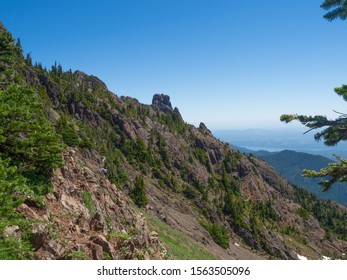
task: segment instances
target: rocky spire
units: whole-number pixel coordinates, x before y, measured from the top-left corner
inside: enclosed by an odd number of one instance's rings
[[[200,130],[205,133],[212,134],[211,132],[203,122],[201,122],[199,126],[199,130]]]
[[[162,94],[155,94],[153,97],[152,102],[152,106],[157,107],[162,111],[165,113],[172,113],[173,111],[172,104],[171,106],[170,98],[168,95]]]

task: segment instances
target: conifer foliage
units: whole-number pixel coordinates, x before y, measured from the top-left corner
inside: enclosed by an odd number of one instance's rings
[[[23,202],[22,197],[19,197],[19,192],[28,191],[28,187],[27,186],[24,178],[20,176],[17,172],[17,167],[10,167],[8,160],[4,160],[0,158],[0,217],[12,218],[15,214],[14,209]],[[17,193],[17,196],[14,194]]]
[[[336,112],[339,116],[335,120],[330,120],[325,116],[320,115],[314,116],[309,116],[293,114],[285,114],[280,117],[281,121],[288,123],[294,120],[301,122],[304,125],[310,129],[306,132],[313,130],[323,128],[323,130],[315,134],[314,138],[318,141],[323,139],[326,146],[335,146],[341,141],[347,141],[347,114]],[[337,162],[328,164],[328,167],[321,169],[320,171],[308,170],[303,170],[303,176],[318,178],[325,178],[325,180],[319,183],[325,188],[322,190],[326,191],[330,189],[335,182],[347,182],[347,160],[335,155]],[[347,0],[325,0],[321,6],[324,9],[331,11],[324,15],[324,18],[330,21],[339,18],[344,21],[347,17]],[[347,102],[347,85],[343,85],[333,90]]]
[[[143,177],[136,177],[134,183],[134,187],[130,195],[133,200],[137,206],[142,207],[146,206],[148,202],[148,200],[146,192],[144,186],[144,181]]]
[[[323,17],[329,21],[332,21],[338,18],[344,20],[347,18],[347,0],[325,0],[321,5],[322,8],[329,11]]]
[[[33,90],[15,85],[13,85],[5,90],[0,92],[0,155],[4,157],[8,157],[12,159],[13,163],[23,172],[34,172],[46,175],[49,175],[52,169],[62,165],[62,157],[61,155],[63,147],[60,136],[56,134],[55,130],[44,115],[43,107],[38,100]]]
[[[309,128],[308,132],[315,129],[325,128],[323,130],[315,134],[314,138],[318,141],[320,140],[324,140],[324,145],[331,146],[337,145],[340,141],[347,141],[347,115],[339,112],[340,116],[334,120],[330,120],[325,116],[308,116],[295,114],[291,115],[285,114],[280,117],[281,121],[288,123],[294,120],[301,122],[304,125]],[[319,171],[307,170],[306,168],[303,172],[303,176],[317,178],[322,177],[327,179],[319,183],[324,187],[324,191],[328,191],[335,182],[347,182],[347,161],[339,156],[335,156],[338,162],[329,164],[328,167],[324,168]],[[346,102],[347,100],[347,86],[345,85],[339,88],[335,88],[335,92],[339,95],[343,97]]]

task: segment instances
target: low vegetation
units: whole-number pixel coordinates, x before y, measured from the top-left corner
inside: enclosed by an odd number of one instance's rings
[[[163,244],[167,251],[166,257],[167,259],[182,260],[211,260],[218,258],[212,254],[196,242],[186,235],[181,232],[171,228],[171,227],[166,224],[148,213],[144,212],[144,214],[151,230],[157,232],[160,240]]]

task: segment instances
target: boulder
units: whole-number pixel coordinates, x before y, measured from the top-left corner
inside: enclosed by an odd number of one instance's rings
[[[93,243],[91,246],[92,258],[95,260],[103,260],[104,256],[103,255],[103,249],[100,245]]]
[[[90,222],[90,229],[94,231],[104,231],[105,224],[104,221],[103,217],[99,214],[101,213],[96,213],[93,217]]]
[[[49,233],[47,224],[45,223],[35,223],[37,224],[33,224],[31,232],[30,241],[35,249],[36,250],[37,250],[42,247],[43,244]]]
[[[20,226],[14,225],[10,226],[8,226],[4,229],[3,233],[3,237],[6,238],[12,238],[21,239],[21,231],[19,227]]]
[[[93,243],[98,245],[102,247],[103,251],[107,253],[114,259],[116,259],[116,254],[114,249],[112,246],[103,235],[99,234],[91,237],[90,239]]]

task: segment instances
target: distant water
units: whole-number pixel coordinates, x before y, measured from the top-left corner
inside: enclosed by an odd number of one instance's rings
[[[285,150],[284,148],[276,148],[270,147],[254,146],[241,146],[243,147],[250,150],[256,151],[265,150],[263,151],[274,152],[279,152]]]
[[[253,129],[249,129],[247,130],[226,130],[214,131],[214,135],[220,139],[233,145],[246,148],[255,151],[263,150],[271,152],[279,152],[285,150],[291,150],[295,151],[321,155],[329,158],[335,160],[332,154],[336,154],[344,158],[347,158],[347,141],[342,141],[336,146],[325,146],[322,140],[318,142],[314,140],[313,133],[309,134],[303,134],[303,132],[291,130],[275,130]]]

